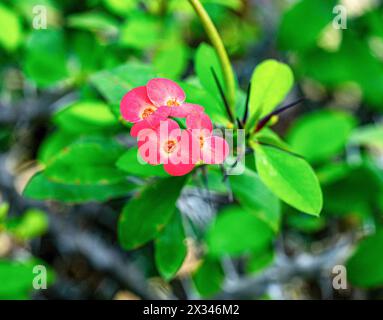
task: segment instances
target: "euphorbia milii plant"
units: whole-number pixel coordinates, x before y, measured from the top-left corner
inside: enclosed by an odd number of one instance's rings
[[[229,154],[229,146],[225,139],[212,135],[213,125],[209,116],[205,114],[202,106],[185,102],[186,96],[181,87],[169,79],[156,78],[149,81],[146,86],[137,87],[128,92],[121,101],[121,113],[124,119],[134,124],[131,130],[131,135],[138,138],[139,153],[145,162],[152,165],[164,164],[164,168],[170,175],[177,176],[185,175],[192,171],[198,163],[213,164],[222,164]],[[173,118],[186,118],[187,129],[182,129]]]

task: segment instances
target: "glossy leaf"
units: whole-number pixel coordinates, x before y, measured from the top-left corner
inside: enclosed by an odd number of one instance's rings
[[[186,46],[182,42],[178,41],[176,42],[167,44],[162,47],[157,53],[153,61],[153,64],[156,71],[161,77],[172,79],[178,79],[182,75],[185,70],[187,66],[188,58],[188,51]]]
[[[293,150],[304,157],[313,162],[322,161],[334,156],[343,150],[350,134],[356,122],[352,116],[340,111],[328,110],[320,110],[305,115],[295,122],[288,135],[288,141]]]
[[[282,17],[278,37],[279,43],[283,49],[300,50],[305,50],[315,46],[322,31],[334,18],[333,10],[336,4],[336,0],[328,0],[324,1],[320,0],[300,0],[290,8],[285,13]]]
[[[125,148],[111,139],[95,137],[91,138],[82,139],[72,144],[64,149],[50,162],[45,171],[45,175],[53,181],[66,184],[89,185],[94,185],[98,184],[102,185],[113,184],[123,181],[125,179],[125,175],[122,171],[115,167],[115,163],[119,157],[123,154]]]
[[[120,101],[127,92],[136,87],[146,85],[148,81],[155,77],[155,73],[150,66],[136,62],[130,62],[126,64],[110,70],[101,71],[92,76],[91,81],[93,84],[107,100],[112,107],[112,111],[118,116],[120,116]]]
[[[120,32],[120,37],[119,41],[121,45],[127,47],[141,50],[155,47],[163,37],[160,21],[156,17],[148,15],[140,14],[138,11],[133,14],[132,13],[122,26]]]
[[[57,156],[64,148],[75,142],[79,138],[76,134],[65,132],[67,131],[59,130],[52,133],[47,137],[45,139],[39,149],[38,154],[38,159],[41,163],[46,164],[53,160],[53,158]]]
[[[44,265],[41,261],[34,260],[23,262],[17,262],[5,259],[0,259],[0,299],[28,299],[29,293],[33,291],[33,281],[36,276],[33,272],[35,265]],[[50,284],[54,281],[54,275],[51,270],[47,267],[47,283]]]
[[[185,240],[185,233],[181,214],[177,209],[170,221],[155,241],[155,259],[157,267],[162,277],[169,280],[175,275],[182,265],[187,253],[187,248]]]
[[[356,286],[366,288],[373,288],[383,285],[383,256],[380,254],[383,249],[383,230],[378,230],[375,234],[366,238],[360,242],[356,250],[347,262],[346,265],[348,279],[350,283]]]
[[[107,105],[103,102],[92,100],[87,100],[73,103],[60,110],[54,115],[53,120],[57,125],[67,132],[76,133],[89,133],[106,130],[112,130],[118,127],[118,121]]]
[[[22,29],[21,22],[19,18],[15,12],[2,4],[0,6],[0,29],[4,31],[0,33],[0,46],[1,46],[10,51],[15,50],[21,42],[22,38]]]
[[[282,200],[302,212],[318,216],[321,211],[323,203],[322,192],[317,178],[311,166],[303,159],[287,152],[271,147],[258,145],[256,148],[256,166],[260,177],[267,187]]]
[[[220,291],[224,280],[224,275],[222,267],[219,261],[209,257],[205,257],[205,258],[197,270],[193,275],[193,282],[197,290],[202,297],[206,298],[210,298],[216,294]]]
[[[67,19],[68,26],[75,28],[82,29],[88,31],[97,32],[101,32],[104,34],[117,34],[118,30],[118,22],[111,16],[101,12],[87,12],[83,13],[78,13],[70,15]]]
[[[251,255],[247,262],[246,267],[246,271],[249,273],[255,274],[260,272],[271,265],[273,262],[275,257],[275,253],[274,252],[271,248],[267,248],[267,249],[262,251],[251,254]]]
[[[270,244],[273,239],[274,234],[269,226],[257,217],[238,206],[226,207],[219,213],[209,229],[206,236],[206,241],[208,246],[209,254],[213,256],[233,255],[235,256],[246,253],[261,250],[265,247]]]
[[[162,165],[155,166],[145,163],[140,156],[138,152],[138,147],[133,147],[122,155],[117,161],[116,166],[127,173],[141,177],[150,177],[154,176],[161,177],[167,177],[170,175],[164,170]]]
[[[278,199],[265,185],[254,171],[247,169],[242,175],[233,175],[229,177],[231,187],[235,197],[240,203],[242,207],[250,213],[257,217],[268,225],[276,232],[279,230],[281,218],[281,212],[280,203]]]
[[[29,181],[23,192],[25,197],[37,200],[54,200],[67,203],[84,203],[93,201],[104,202],[114,198],[124,197],[130,194],[136,187],[134,184],[124,181],[114,184],[102,185],[86,185],[64,184],[54,182],[45,176],[44,173],[36,173]]]
[[[127,203],[122,212],[119,222],[118,228],[119,240],[124,249],[129,250],[137,248],[155,238],[169,222],[175,211],[176,202],[185,183],[186,177],[172,177],[159,180],[148,185],[139,192]]]
[[[275,60],[266,60],[257,66],[255,69],[251,79],[252,85],[250,94],[249,115],[250,123],[249,121],[249,126],[253,126],[255,120],[268,114],[274,110],[278,104],[280,104],[286,97],[293,85],[294,81],[294,76],[289,66]]]
[[[222,69],[217,55],[213,47],[207,44],[203,43],[198,47],[195,57],[195,71],[203,87],[218,101],[222,104],[222,99],[220,95],[219,90],[213,76],[212,69],[213,68],[218,77],[220,83],[224,88],[225,84]]]
[[[38,86],[45,87],[53,85],[62,80],[68,77],[66,46],[64,35],[62,32],[54,29],[48,29],[44,30],[34,30],[30,35],[26,47],[27,50],[24,62],[24,69],[27,77],[34,81]]]
[[[13,234],[18,238],[25,241],[43,235],[47,231],[48,227],[48,218],[45,212],[37,209],[30,209],[24,213],[20,218],[14,218],[9,220],[6,227],[9,232]]]

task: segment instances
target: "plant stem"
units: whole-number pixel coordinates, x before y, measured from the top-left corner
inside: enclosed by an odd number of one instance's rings
[[[234,108],[235,110],[235,79],[234,74],[228,55],[221,38],[218,32],[211,19],[199,0],[189,0],[194,9],[199,17],[204,28],[211,42],[215,49],[218,56],[223,73],[227,92],[227,97],[230,108],[233,115],[235,115]]]

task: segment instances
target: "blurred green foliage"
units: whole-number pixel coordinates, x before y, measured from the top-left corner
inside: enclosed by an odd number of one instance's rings
[[[349,19],[347,31],[331,28],[336,0],[300,0],[288,6],[281,16],[277,37],[280,60],[268,59],[255,66],[248,63],[253,48],[263,35],[255,14],[246,9],[242,0],[204,0],[203,4],[216,24],[230,55],[239,60],[243,58],[247,69],[252,70],[248,121],[246,125],[250,154],[246,156],[246,170],[242,175],[228,177],[225,183],[219,168],[212,167],[196,172],[197,179],[206,180],[208,190],[226,196],[229,187],[233,194],[235,204],[221,208],[205,230],[196,230],[202,262],[192,276],[195,287],[201,296],[212,297],[222,289],[224,278],[221,258],[229,256],[247,261],[244,272],[251,274],[259,273],[272,264],[275,254],[275,241],[288,230],[314,238],[334,221],[351,225],[347,231],[364,230],[372,225],[372,233],[358,244],[355,252],[347,262],[350,284],[362,287],[379,287],[383,285],[380,251],[383,244],[381,233],[383,177],[379,160],[383,146],[383,128],[379,120],[383,104],[382,7],[378,6]],[[8,31],[0,34],[1,87],[0,96],[16,103],[31,88],[43,93],[53,91],[76,92],[77,100],[63,103],[55,112],[47,134],[38,151],[37,159],[43,170],[32,177],[22,194],[26,197],[41,200],[54,200],[72,204],[107,201],[118,198],[125,201],[118,227],[119,240],[125,250],[140,249],[154,240],[154,262],[160,275],[167,281],[174,279],[188,251],[185,240],[196,227],[174,207],[183,189],[201,187],[193,178],[169,178],[162,168],[141,164],[127,134],[129,125],[120,118],[119,103],[125,93],[155,77],[168,77],[178,82],[191,102],[203,105],[217,127],[234,127],[226,113],[212,71],[216,72],[220,83],[224,84],[223,73],[216,52],[206,41],[204,32],[187,1],[125,0],[54,1],[6,0],[0,6],[0,28]],[[295,116],[285,135],[287,143],[268,127],[254,134],[256,123],[283,103],[288,95],[300,92],[316,101],[305,104],[318,108]],[[23,242],[42,235],[48,226],[46,218],[40,211],[32,210],[17,218],[8,218],[6,204],[0,206],[0,225]],[[31,266],[0,259],[0,278],[10,281],[0,297],[26,297],[31,283]],[[36,30],[30,27],[36,15],[33,10],[34,5],[44,5],[47,11],[48,30]],[[240,120],[245,110],[246,85],[237,80],[237,115]],[[0,128],[0,148],[7,148],[11,140],[10,127]],[[13,85],[10,68],[20,71],[22,84]],[[341,93],[353,99],[350,103],[339,100]]]

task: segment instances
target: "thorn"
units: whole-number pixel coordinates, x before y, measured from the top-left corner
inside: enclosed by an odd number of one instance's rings
[[[259,144],[264,146],[274,148],[280,151],[287,153],[291,155],[305,160],[305,158],[301,155],[288,150],[280,147],[276,145],[263,142],[259,141],[258,142]]]
[[[278,115],[283,112],[297,105],[306,99],[304,98],[300,98],[300,99],[285,106],[274,111],[270,113],[266,116],[260,120],[255,130],[255,132],[258,132],[265,127],[272,117]]]
[[[250,98],[251,88],[252,84],[251,81],[250,81],[248,86],[246,99],[245,110],[242,122],[243,125],[245,125],[247,121],[249,113],[249,106]]]
[[[220,93],[222,99],[227,113],[232,123],[235,123],[235,120],[228,103],[228,101],[226,98],[223,88],[213,67],[211,67],[211,71],[213,75],[215,81]]]

